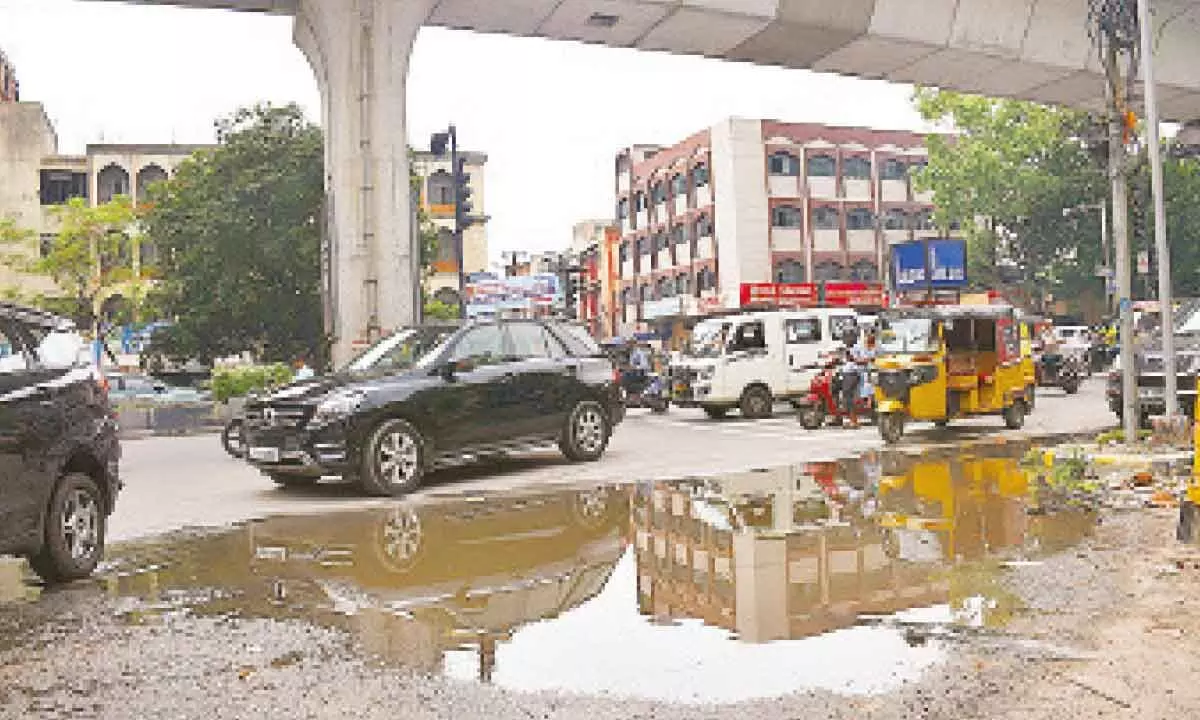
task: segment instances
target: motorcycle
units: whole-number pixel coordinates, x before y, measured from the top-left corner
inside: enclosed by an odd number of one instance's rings
[[[1082,371],[1079,360],[1075,356],[1056,353],[1043,353],[1038,358],[1035,366],[1036,370],[1037,383],[1038,387],[1061,387],[1067,395],[1076,394],[1080,388]]]
[[[645,373],[641,378],[631,373],[626,373],[622,379],[624,401],[626,408],[646,408],[657,414],[667,413],[670,402],[666,378],[656,373]]]
[[[810,430],[820,429],[827,421],[836,426],[840,426],[849,416],[842,402],[842,372],[830,361],[811,383],[809,393],[795,402],[799,420],[803,427]],[[875,409],[874,397],[858,395],[855,400],[855,407],[857,416],[864,419],[874,418]]]

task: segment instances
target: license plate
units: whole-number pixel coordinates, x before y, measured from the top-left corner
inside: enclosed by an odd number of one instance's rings
[[[273,463],[278,463],[280,459],[280,452],[279,448],[271,447],[253,447],[248,450],[248,459],[255,461]]]

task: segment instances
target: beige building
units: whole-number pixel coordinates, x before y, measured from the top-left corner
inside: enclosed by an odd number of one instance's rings
[[[33,102],[0,103],[0,217],[12,220],[18,228],[30,231],[34,234],[26,249],[31,256],[48,250],[59,228],[54,209],[74,198],[84,198],[91,207],[108,202],[118,195],[128,195],[137,203],[145,203],[150,185],[168,178],[182,161],[204,146],[167,144],[90,144],[83,155],[59,155],[57,133],[42,104]],[[16,290],[23,294],[54,292],[53,283],[45,278],[20,275],[9,268],[0,266],[0,290]],[[141,259],[153,258],[153,247],[143,245]]]
[[[454,185],[450,156],[438,157],[426,151],[418,151],[413,154],[413,170],[420,178],[421,206],[439,229],[438,249],[430,274],[424,281],[427,293],[451,304],[457,304],[458,268],[453,232],[455,224]],[[465,167],[470,179],[472,215],[480,220],[465,231],[463,241],[463,264],[465,275],[486,272],[489,264],[485,204],[485,189],[484,174],[487,157],[484,153],[459,151],[459,156],[466,159]]]

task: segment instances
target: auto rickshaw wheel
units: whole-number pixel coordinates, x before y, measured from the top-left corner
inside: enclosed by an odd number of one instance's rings
[[[904,430],[904,417],[899,413],[881,413],[878,420],[881,437],[888,444],[896,444],[901,440]]]
[[[1003,415],[1006,426],[1010,429],[1019,429],[1024,425],[1025,411],[1025,406],[1023,401],[1018,400],[1014,402],[1004,410]]]
[[[944,429],[948,427],[949,423],[949,419],[943,419],[939,420],[935,420],[934,425],[939,429]]]

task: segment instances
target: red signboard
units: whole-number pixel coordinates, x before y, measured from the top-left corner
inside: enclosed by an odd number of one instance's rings
[[[828,282],[824,284],[823,300],[820,285],[815,283],[743,283],[740,289],[740,299],[742,307],[760,305],[780,308],[799,309],[816,307],[822,305],[832,307],[886,307],[887,301],[882,284],[862,282]]]

